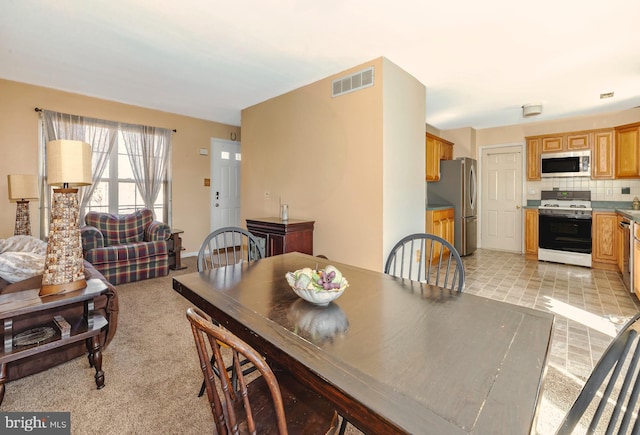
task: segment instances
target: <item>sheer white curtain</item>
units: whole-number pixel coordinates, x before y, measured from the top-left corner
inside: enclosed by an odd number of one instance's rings
[[[80,208],[80,226],[84,221],[85,209],[97,184],[103,173],[108,162],[110,153],[117,140],[118,123],[114,122],[45,110],[41,110],[41,116],[43,123],[42,160],[41,174],[43,175],[41,189],[43,193],[41,213],[41,234],[47,234],[49,222],[49,211],[51,190],[46,183],[46,145],[49,141],[61,139],[80,140],[90,144],[92,149],[92,185],[79,188],[78,197]]]
[[[167,171],[170,159],[171,147],[171,130],[161,128],[127,124],[120,125],[136,185],[142,197],[146,208],[153,210],[155,215],[154,205],[162,186],[166,179]]]

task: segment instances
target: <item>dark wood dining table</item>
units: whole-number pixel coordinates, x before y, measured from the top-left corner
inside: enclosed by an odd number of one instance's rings
[[[289,371],[301,381],[333,402],[337,411],[362,431],[369,434],[407,433],[420,434],[526,434],[535,428],[535,417],[548,356],[554,317],[549,313],[394,277],[374,271],[294,252],[236,265],[178,276],[173,279],[173,288],[264,355],[268,361]],[[349,281],[349,286],[339,298],[324,307],[311,304],[299,298],[287,284],[285,273],[306,267],[323,269],[328,263],[336,266]]]

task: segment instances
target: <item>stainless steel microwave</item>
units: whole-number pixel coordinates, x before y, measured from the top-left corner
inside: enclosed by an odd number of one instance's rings
[[[591,177],[590,158],[590,151],[586,151],[580,151],[557,153],[546,153],[541,155],[541,177]]]

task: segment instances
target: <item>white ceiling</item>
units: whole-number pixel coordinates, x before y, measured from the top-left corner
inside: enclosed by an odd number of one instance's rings
[[[484,128],[621,110],[640,105],[640,2],[636,0],[539,0],[528,2],[513,0],[412,1],[354,0],[237,0],[233,1],[205,0],[0,0],[0,77],[239,126],[240,110],[383,55],[427,86],[427,122],[439,129],[465,127]],[[543,114],[523,120],[522,104],[542,103]],[[600,93],[615,92],[614,98],[600,100]]]

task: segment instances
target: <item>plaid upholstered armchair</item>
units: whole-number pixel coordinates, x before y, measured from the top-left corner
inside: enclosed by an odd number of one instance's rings
[[[170,227],[166,224],[153,220],[153,212],[148,209],[143,209],[127,215],[115,215],[106,213],[90,212],[84,217],[86,225],[81,228],[81,233],[84,257],[114,285],[167,275],[169,270],[167,239],[171,236]]]

